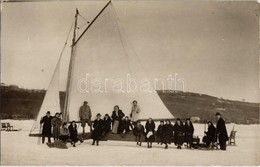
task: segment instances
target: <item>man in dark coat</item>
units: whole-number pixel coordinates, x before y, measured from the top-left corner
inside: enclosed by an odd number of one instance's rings
[[[103,134],[102,135],[103,137],[110,132],[111,128],[111,123],[112,121],[109,115],[107,114],[106,113],[103,120],[103,124],[104,128],[103,126],[104,130],[103,128]]]
[[[51,140],[51,130],[52,124],[51,126],[51,121],[53,117],[50,115],[50,111],[49,110],[46,114],[46,116],[42,117],[40,121],[41,124],[43,124],[42,133],[42,143],[46,142],[45,141],[45,137],[48,137],[48,141],[50,144]]]
[[[94,122],[93,124],[93,128],[92,135],[93,141],[92,145],[95,145],[95,141],[97,146],[99,145],[99,141],[102,135],[104,125],[103,127],[103,120],[101,118],[101,114],[98,113],[96,117],[97,117]]]
[[[216,115],[217,118],[216,133],[218,137],[219,141],[220,149],[222,150],[226,150],[226,143],[228,140],[228,136],[225,124],[225,122],[221,116],[221,114],[217,112]]]
[[[122,121],[122,127],[121,125],[122,130],[119,130],[123,133],[121,134],[123,138],[125,134],[129,132],[130,132],[130,127],[132,131],[133,130],[133,126],[131,122],[131,121],[127,115]]]

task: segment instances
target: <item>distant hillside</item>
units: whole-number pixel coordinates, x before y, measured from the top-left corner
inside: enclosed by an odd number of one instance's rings
[[[204,122],[207,120],[214,120],[214,116],[217,111],[221,112],[224,116],[227,122],[244,123],[242,124],[255,123],[259,123],[259,103],[252,103],[220,99],[215,97],[201,94],[185,92],[183,92],[157,91],[160,97],[166,106],[169,110],[175,117],[175,118],[179,117],[183,119],[190,117],[196,117],[200,118],[200,122]],[[32,118],[36,117],[38,113],[45,94],[45,90],[34,90],[22,89],[17,87],[13,87],[1,86],[0,116],[0,119],[13,118],[17,119]],[[60,91],[61,108],[63,108],[65,93]]]
[[[169,110],[175,117],[185,118],[192,117],[200,117],[200,122],[204,122],[207,120],[214,120],[215,114],[216,112],[220,112],[224,117],[227,122],[241,123],[244,124],[259,123],[259,103],[253,103],[238,101],[234,101],[222,99],[207,95],[195,93],[183,92],[157,91],[160,97],[166,106]]]

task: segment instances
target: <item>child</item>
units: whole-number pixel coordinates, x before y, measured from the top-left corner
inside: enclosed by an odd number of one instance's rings
[[[140,124],[142,123],[139,121],[137,121],[137,124],[134,129],[134,134],[136,137],[137,145],[141,146],[142,142],[141,143],[142,137],[142,136],[144,133],[144,126]]]
[[[99,141],[101,137],[103,130],[103,120],[101,118],[101,114],[98,113],[96,117],[97,117],[93,124],[93,130],[92,135],[93,141],[92,145],[95,145],[95,141],[97,146],[99,145]]]

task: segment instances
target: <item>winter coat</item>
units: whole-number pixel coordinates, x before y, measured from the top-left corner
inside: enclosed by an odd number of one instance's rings
[[[133,122],[134,122],[138,121],[139,117],[139,115],[141,111],[138,105],[134,106],[132,106],[130,117]]]
[[[144,126],[142,125],[138,125],[140,126],[136,125],[133,131],[135,136],[140,136],[144,135]]]
[[[108,118],[104,118],[103,122],[104,130],[105,133],[109,133],[109,132],[111,129],[111,123],[112,121],[110,117],[106,117]]]
[[[190,121],[190,125],[189,126],[186,122],[184,126],[185,136],[185,141],[191,143],[193,142],[193,138],[194,128],[192,123]]]
[[[149,142],[153,142],[155,139],[155,124],[153,120],[152,120],[150,124],[149,121],[146,122],[145,127],[146,131],[145,136],[146,134],[146,140]],[[148,133],[150,133],[152,134],[148,136]]]
[[[208,144],[211,142],[213,142],[215,138],[216,133],[216,129],[212,123],[210,126],[208,126],[207,132],[203,132],[206,134],[206,137],[203,142],[207,143]]]
[[[78,140],[78,136],[77,125],[73,126],[72,123],[71,123],[68,128],[69,130],[70,135],[70,139],[74,142],[77,142]]]
[[[101,119],[97,120],[99,119],[96,119],[93,124],[92,138],[95,140],[99,140],[101,137],[103,130],[103,126],[104,128],[103,124],[103,120]]]
[[[51,121],[53,117],[51,116],[48,117],[47,115],[43,117],[40,121],[41,125],[43,122],[42,135],[47,136],[51,136],[51,130],[52,124],[51,126]]]
[[[122,122],[122,127],[121,125],[122,129],[121,131],[123,132],[124,130],[126,133],[130,131],[130,128],[133,129],[133,125],[132,125],[130,120],[125,120],[125,118]]]
[[[162,141],[165,143],[169,143],[169,145],[172,141],[173,133],[173,128],[172,124],[166,124],[164,125],[163,126],[163,137]]]
[[[82,105],[79,110],[79,114],[80,120],[82,120],[91,119],[92,115],[90,107],[88,105],[84,106],[86,105]]]
[[[225,125],[225,121],[221,118],[217,121],[216,130],[216,132],[219,136],[219,140],[220,142],[227,141],[228,141],[228,137],[227,130]]]
[[[113,119],[113,125],[114,123],[115,120],[119,121],[118,130],[117,131],[118,133],[122,133],[122,120],[125,115],[122,111],[123,110],[118,110],[118,114],[117,115],[115,110],[114,112],[113,110],[111,118]]]
[[[174,132],[174,142],[176,145],[180,144],[178,145],[182,145],[184,141],[184,136],[185,130],[183,124],[182,126],[182,122],[181,125],[178,125],[176,122],[173,128]]]

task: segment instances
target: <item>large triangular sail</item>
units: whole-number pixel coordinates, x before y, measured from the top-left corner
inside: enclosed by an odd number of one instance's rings
[[[47,90],[38,115],[35,120],[32,128],[30,132],[30,135],[39,134],[40,130],[40,121],[43,116],[46,115],[46,112],[49,111],[51,112],[51,115],[53,115],[57,112],[61,112],[60,104],[59,89],[59,81],[60,67],[61,55],[57,63],[52,77]]]
[[[122,27],[119,23],[116,13],[111,2],[110,1],[94,21],[80,37],[76,42],[72,66],[73,66],[70,78],[71,82],[69,89],[70,93],[68,100],[69,121],[75,120],[78,121],[79,117],[78,112],[80,107],[84,101],[88,101],[91,107],[93,115],[100,113],[103,115],[107,113],[111,114],[114,106],[117,105],[121,108],[126,115],[130,115],[132,101],[137,100],[141,109],[140,119],[146,119],[150,117],[159,119],[174,118],[165,106],[152,86],[148,84],[147,76],[137,58],[133,49],[127,40],[126,35],[122,32]],[[135,86],[137,82],[137,89]]]

